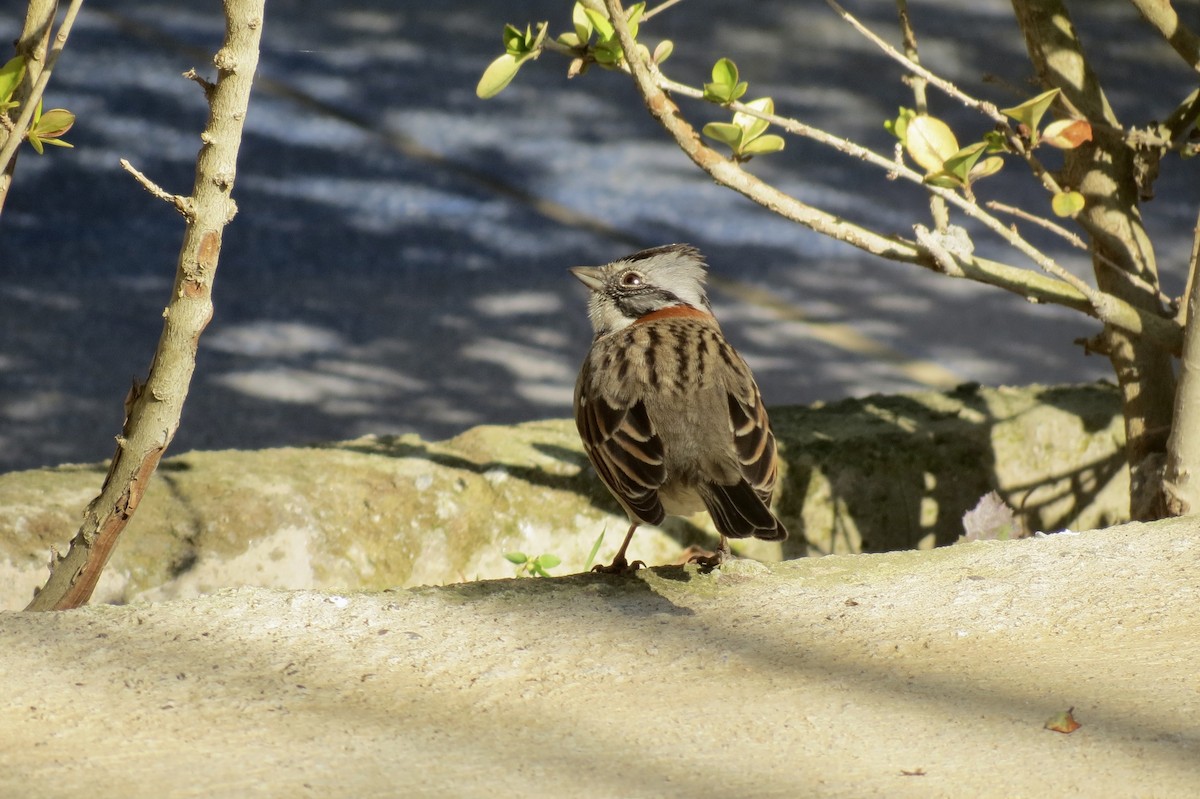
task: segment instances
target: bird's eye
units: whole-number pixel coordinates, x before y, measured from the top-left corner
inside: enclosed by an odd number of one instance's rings
[[[621,279],[622,285],[628,287],[636,287],[641,285],[643,281],[642,277],[639,273],[630,271],[624,274]]]

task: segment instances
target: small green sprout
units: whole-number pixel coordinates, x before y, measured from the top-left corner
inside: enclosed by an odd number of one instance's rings
[[[703,134],[730,147],[736,160],[744,161],[754,156],[780,151],[786,146],[783,138],[773,134],[763,135],[769,124],[766,120],[740,111],[734,114],[731,123],[708,123],[702,130]],[[773,98],[765,97],[746,103],[747,107],[764,114],[774,114]]]
[[[536,576],[543,577],[551,577],[548,570],[561,564],[561,559],[553,554],[543,554],[536,557],[529,557],[524,553],[517,551],[504,554],[505,559],[517,566],[516,577]]]
[[[26,134],[30,143],[38,154],[44,154],[43,145],[51,145],[73,149],[73,145],[59,138],[72,127],[75,117],[70,111],[59,108],[42,113],[42,104],[39,100],[30,129]]]
[[[477,96],[483,99],[491,98],[508,86],[524,63],[537,58],[541,54],[548,23],[541,22],[535,32],[529,24],[523,32],[509,23],[504,27],[503,39],[506,52],[491,63],[481,77],[476,89]]]
[[[704,84],[704,99],[721,105],[725,105],[741,98],[748,89],[748,83],[740,80],[737,66],[733,61],[727,58],[721,58],[714,65],[711,72],[712,82]]]

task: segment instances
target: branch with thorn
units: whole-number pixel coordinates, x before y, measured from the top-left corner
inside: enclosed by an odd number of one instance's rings
[[[186,219],[190,221],[194,219],[195,213],[193,202],[191,198],[171,193],[160,187],[143,173],[137,169],[126,159],[122,158],[120,162],[121,166],[134,177],[137,182],[153,196],[170,204]]]

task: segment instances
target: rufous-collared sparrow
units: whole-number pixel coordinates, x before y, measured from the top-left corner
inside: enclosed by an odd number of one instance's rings
[[[778,472],[777,446],[758,388],[745,361],[725,340],[705,293],[706,264],[699,250],[687,244],[671,244],[639,252],[600,267],[574,267],[570,271],[592,291],[587,308],[596,334],[575,386],[574,415],[587,455],[603,482],[627,513],[631,526],[611,565],[595,569],[616,574],[638,568],[641,562],[628,563],[625,552],[638,525],[659,525],[667,515],[687,515],[707,509],[720,535],[720,545],[713,557],[697,559],[710,570],[730,556],[728,538],[786,539],[787,531],[769,507]]]

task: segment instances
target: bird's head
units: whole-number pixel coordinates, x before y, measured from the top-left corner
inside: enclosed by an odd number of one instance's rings
[[[605,265],[593,267],[574,267],[569,270],[591,290],[588,310],[596,335],[601,336],[623,328],[650,314],[672,307],[688,308],[711,315],[711,308],[705,292],[706,264],[702,254],[693,246],[686,244],[671,244],[641,251]]]

